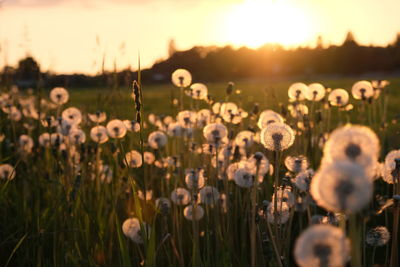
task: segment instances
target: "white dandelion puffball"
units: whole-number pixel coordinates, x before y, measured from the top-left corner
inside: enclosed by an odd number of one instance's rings
[[[194,206],[190,205],[186,207],[185,208],[183,212],[186,219],[191,221],[193,220],[198,221],[203,218],[204,214],[204,209],[200,206],[198,205]]]
[[[213,123],[206,126],[205,126],[203,130],[203,134],[207,141],[208,142],[212,144],[216,144],[220,142],[227,136],[228,132],[227,128],[222,124],[220,123]]]
[[[155,160],[155,156],[152,152],[146,151],[144,153],[144,162],[149,165],[153,164]]]
[[[182,136],[184,129],[178,122],[172,122],[174,123],[170,123],[167,128],[167,134],[172,137],[177,137]]]
[[[329,267],[344,267],[349,258],[350,252],[350,242],[346,237],[346,236],[340,228],[325,224],[316,224],[311,226],[303,232],[301,234],[296,241],[294,251],[294,257],[298,265],[302,267],[320,266]]]
[[[253,184],[254,179],[254,175],[244,168],[242,167],[238,167],[234,172],[233,178],[235,183],[240,187],[245,188],[250,188]]]
[[[192,80],[192,76],[191,76],[190,72],[185,69],[176,69],[172,74],[171,79],[173,84],[178,87],[187,87],[191,84]]]
[[[102,126],[96,126],[91,129],[90,134],[91,139],[96,142],[101,144],[107,142],[109,138],[107,134],[107,130],[106,127]]]
[[[69,107],[62,112],[62,116],[63,120],[67,121],[69,124],[73,125],[77,125],[81,123],[82,119],[82,115],[79,109],[78,109],[74,107]]]
[[[371,246],[375,247],[382,246],[386,245],[390,239],[390,233],[386,227],[384,226],[379,226],[369,230],[366,235],[366,243]]]
[[[292,178],[292,181],[294,184],[300,191],[305,192],[309,190],[311,179],[314,175],[314,170],[312,169],[308,169],[297,174],[293,180]]]
[[[235,139],[235,144],[241,148],[249,148],[253,145],[254,141],[254,133],[250,131],[246,130],[238,133]]]
[[[220,194],[219,195],[218,189],[212,186],[204,186],[199,192],[199,199],[201,203],[208,205],[214,205],[218,203]]]
[[[298,156],[287,156],[285,159],[284,163],[287,169],[292,172],[297,173],[299,173],[306,170],[309,166],[309,162],[306,156],[302,155]]]
[[[112,138],[123,138],[126,134],[127,130],[124,123],[120,120],[119,119],[116,119],[109,121],[106,126],[107,131],[108,135]]]
[[[89,113],[88,116],[91,121],[95,123],[101,123],[105,121],[107,117],[105,112],[97,111],[96,113],[92,114]]]
[[[262,130],[260,136],[261,142],[267,150],[276,151],[282,151],[287,149],[294,144],[295,136],[293,130],[287,125],[283,123],[273,123],[270,124]]]
[[[50,93],[50,98],[55,104],[60,105],[67,103],[69,99],[69,95],[68,91],[65,88],[61,87],[55,87],[57,88],[53,88]]]
[[[125,127],[128,131],[135,132],[139,132],[140,130],[140,123],[136,122],[138,121],[132,120],[123,120],[123,124],[124,122]]]
[[[311,84],[310,84],[305,92],[305,96],[307,100],[312,101],[319,101],[323,99],[325,95],[326,91],[325,87],[322,84],[318,83],[313,83]]]
[[[289,205],[285,202],[277,202],[276,205],[276,212],[275,209],[275,204],[274,202],[270,202],[267,208],[267,221],[271,224],[275,224],[275,222],[278,224],[285,224],[288,220],[290,216],[290,210]]]
[[[193,84],[192,84],[187,92],[189,92],[186,94],[194,99],[201,100],[207,100],[208,90],[207,86],[201,83],[195,83]]]
[[[26,135],[21,135],[18,141],[19,147],[22,153],[23,152],[29,153],[31,152],[34,145],[33,139],[30,136]]]
[[[125,220],[123,224],[122,225],[122,229],[125,236],[126,236],[136,243],[142,243],[143,241],[140,235],[140,223],[138,219],[136,218],[130,218],[126,220]]]
[[[288,106],[288,110],[289,110],[292,117],[294,118],[301,119],[306,115],[308,114],[308,108],[307,106],[303,104],[300,104],[296,103],[298,104]]]
[[[290,99],[298,101],[303,100],[305,99],[305,95],[308,88],[306,84],[298,82],[291,85],[288,90],[288,95]]]
[[[189,191],[184,188],[180,188],[178,187],[171,192],[171,196],[170,197],[173,203],[174,203],[177,205],[186,205],[190,202],[191,198]]]
[[[359,100],[360,99],[364,100],[374,96],[374,90],[372,84],[368,81],[359,81],[355,83],[352,88],[352,94],[354,98]]]
[[[72,143],[77,145],[79,144],[83,144],[86,140],[86,136],[84,132],[80,129],[74,129],[70,131],[69,135],[69,139],[71,142]]]
[[[349,99],[349,95],[347,91],[343,89],[338,88],[331,91],[328,97],[328,100],[331,105],[340,107],[344,106],[348,103]]]
[[[392,150],[386,155],[385,160],[383,171],[383,175],[382,177],[384,181],[390,184],[398,183],[400,178],[400,150]]]
[[[15,174],[16,174],[14,167],[9,164],[1,164],[0,167],[0,179],[9,180],[11,180],[15,178]]]
[[[160,149],[164,147],[167,143],[168,141],[167,137],[163,132],[159,131],[157,131],[150,133],[150,135],[148,137],[148,143],[151,148],[156,149]]]
[[[226,173],[228,180],[234,180],[234,176],[237,169],[238,170],[240,168],[244,168],[245,164],[245,162],[236,162],[229,164],[227,168],[226,169]]]
[[[185,182],[188,188],[191,189],[199,189],[203,187],[204,187],[205,183],[204,170],[202,169],[196,169],[198,170],[190,169],[186,169],[185,171],[186,175],[185,178]]]
[[[268,124],[275,123],[283,123],[284,121],[283,117],[278,113],[274,111],[270,110],[264,110],[260,115],[258,120],[257,125],[260,129],[264,129]]]
[[[269,160],[266,157],[262,152],[255,152],[257,153],[251,155],[247,160],[248,161],[244,161],[244,168],[250,173],[256,176],[257,172],[257,167],[258,169],[258,173],[259,176],[263,176],[269,172],[270,166]]]
[[[202,109],[197,112],[197,126],[201,128],[205,126],[206,125],[211,122],[211,111],[208,109]]]
[[[311,181],[310,192],[312,196],[319,206],[320,206],[331,212],[339,212],[352,213],[357,212],[364,208],[371,200],[373,191],[373,186],[372,182],[367,175],[366,175],[362,166],[346,161],[336,161],[331,164],[324,165],[317,171]]]
[[[50,134],[46,132],[47,133],[42,133],[38,138],[39,144],[44,147],[49,147],[50,145]]]
[[[133,168],[139,168],[142,164],[142,156],[138,151],[134,150],[131,151],[126,153],[125,156],[124,164],[128,167]]]
[[[292,192],[290,187],[284,187],[286,188],[280,187],[277,191],[276,193],[277,197],[277,204],[278,206],[282,204],[280,203],[285,203],[290,207],[292,207],[295,203],[295,198]],[[275,192],[272,196],[272,202],[271,200],[272,205],[274,205],[275,199]]]
[[[380,148],[379,140],[376,134],[368,127],[359,125],[347,125],[336,129],[332,132],[324,146],[324,157],[323,162],[327,163],[339,160],[348,160],[359,164],[366,169],[366,174],[370,176],[374,175],[373,170],[379,154]]]
[[[182,111],[177,114],[177,122],[184,128],[191,128],[195,125],[197,118],[197,113],[192,111],[186,110]]]

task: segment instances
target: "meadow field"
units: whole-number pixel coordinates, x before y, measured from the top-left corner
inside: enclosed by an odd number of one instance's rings
[[[52,88],[33,90],[22,90],[15,87],[1,88],[0,213],[0,266],[286,266],[399,266],[398,238],[400,199],[400,141],[398,137],[400,129],[400,77],[385,77],[388,81],[365,77],[328,78],[313,80],[263,80],[229,81],[217,83],[194,83],[189,72],[181,69],[172,73],[172,84],[149,85],[140,81],[134,81],[132,87],[92,88]]]

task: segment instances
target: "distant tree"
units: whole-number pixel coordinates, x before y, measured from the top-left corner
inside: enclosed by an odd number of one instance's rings
[[[170,39],[168,46],[168,54],[170,58],[176,51],[177,51],[176,46],[175,40],[174,39]]]
[[[316,42],[316,49],[323,49],[324,44],[323,43],[323,39],[321,35],[318,35]]]
[[[394,41],[391,45],[391,46],[400,47],[400,32],[396,34],[396,37]]]
[[[355,39],[354,35],[350,30],[347,34],[345,39],[342,45],[343,46],[358,46],[358,44]]]
[[[38,63],[37,62],[33,57],[29,56],[19,61],[17,69],[16,74],[17,79],[27,81],[34,81],[38,80],[39,77],[41,72],[40,73],[40,68]]]

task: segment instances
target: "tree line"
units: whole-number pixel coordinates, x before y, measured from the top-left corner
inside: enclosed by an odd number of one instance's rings
[[[143,81],[148,83],[157,82],[170,82],[170,75],[176,68],[185,68],[189,70],[196,80],[211,81],[218,81],[235,80],[251,78],[263,78],[318,75],[357,75],[365,73],[391,73],[400,71],[400,32],[396,37],[395,41],[385,47],[359,45],[350,31],[341,45],[331,45],[327,47],[323,47],[320,37],[316,47],[300,47],[293,49],[285,49],[277,44],[267,44],[257,49],[243,47],[236,49],[230,46],[221,47],[211,46],[196,46],[186,51],[173,51],[167,59],[156,62],[151,68],[142,70]],[[40,83],[47,86],[68,86],[73,87],[102,86],[106,85],[113,86],[129,85],[130,81],[137,77],[137,72],[130,69],[115,72],[107,71],[91,76],[80,74],[67,75],[53,74],[49,72],[42,73],[38,64],[33,57],[28,57],[21,60],[17,67],[5,66],[0,74],[0,82],[4,85],[16,84],[23,87],[28,86],[32,87]]]

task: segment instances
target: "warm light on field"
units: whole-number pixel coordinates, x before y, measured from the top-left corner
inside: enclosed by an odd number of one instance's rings
[[[243,3],[233,6],[224,20],[224,31],[227,41],[235,45],[245,45],[251,47],[258,47],[266,43],[279,43],[283,45],[298,45],[310,41],[312,37],[311,23],[305,11],[295,5],[294,3],[286,1],[260,0],[248,0]]]

